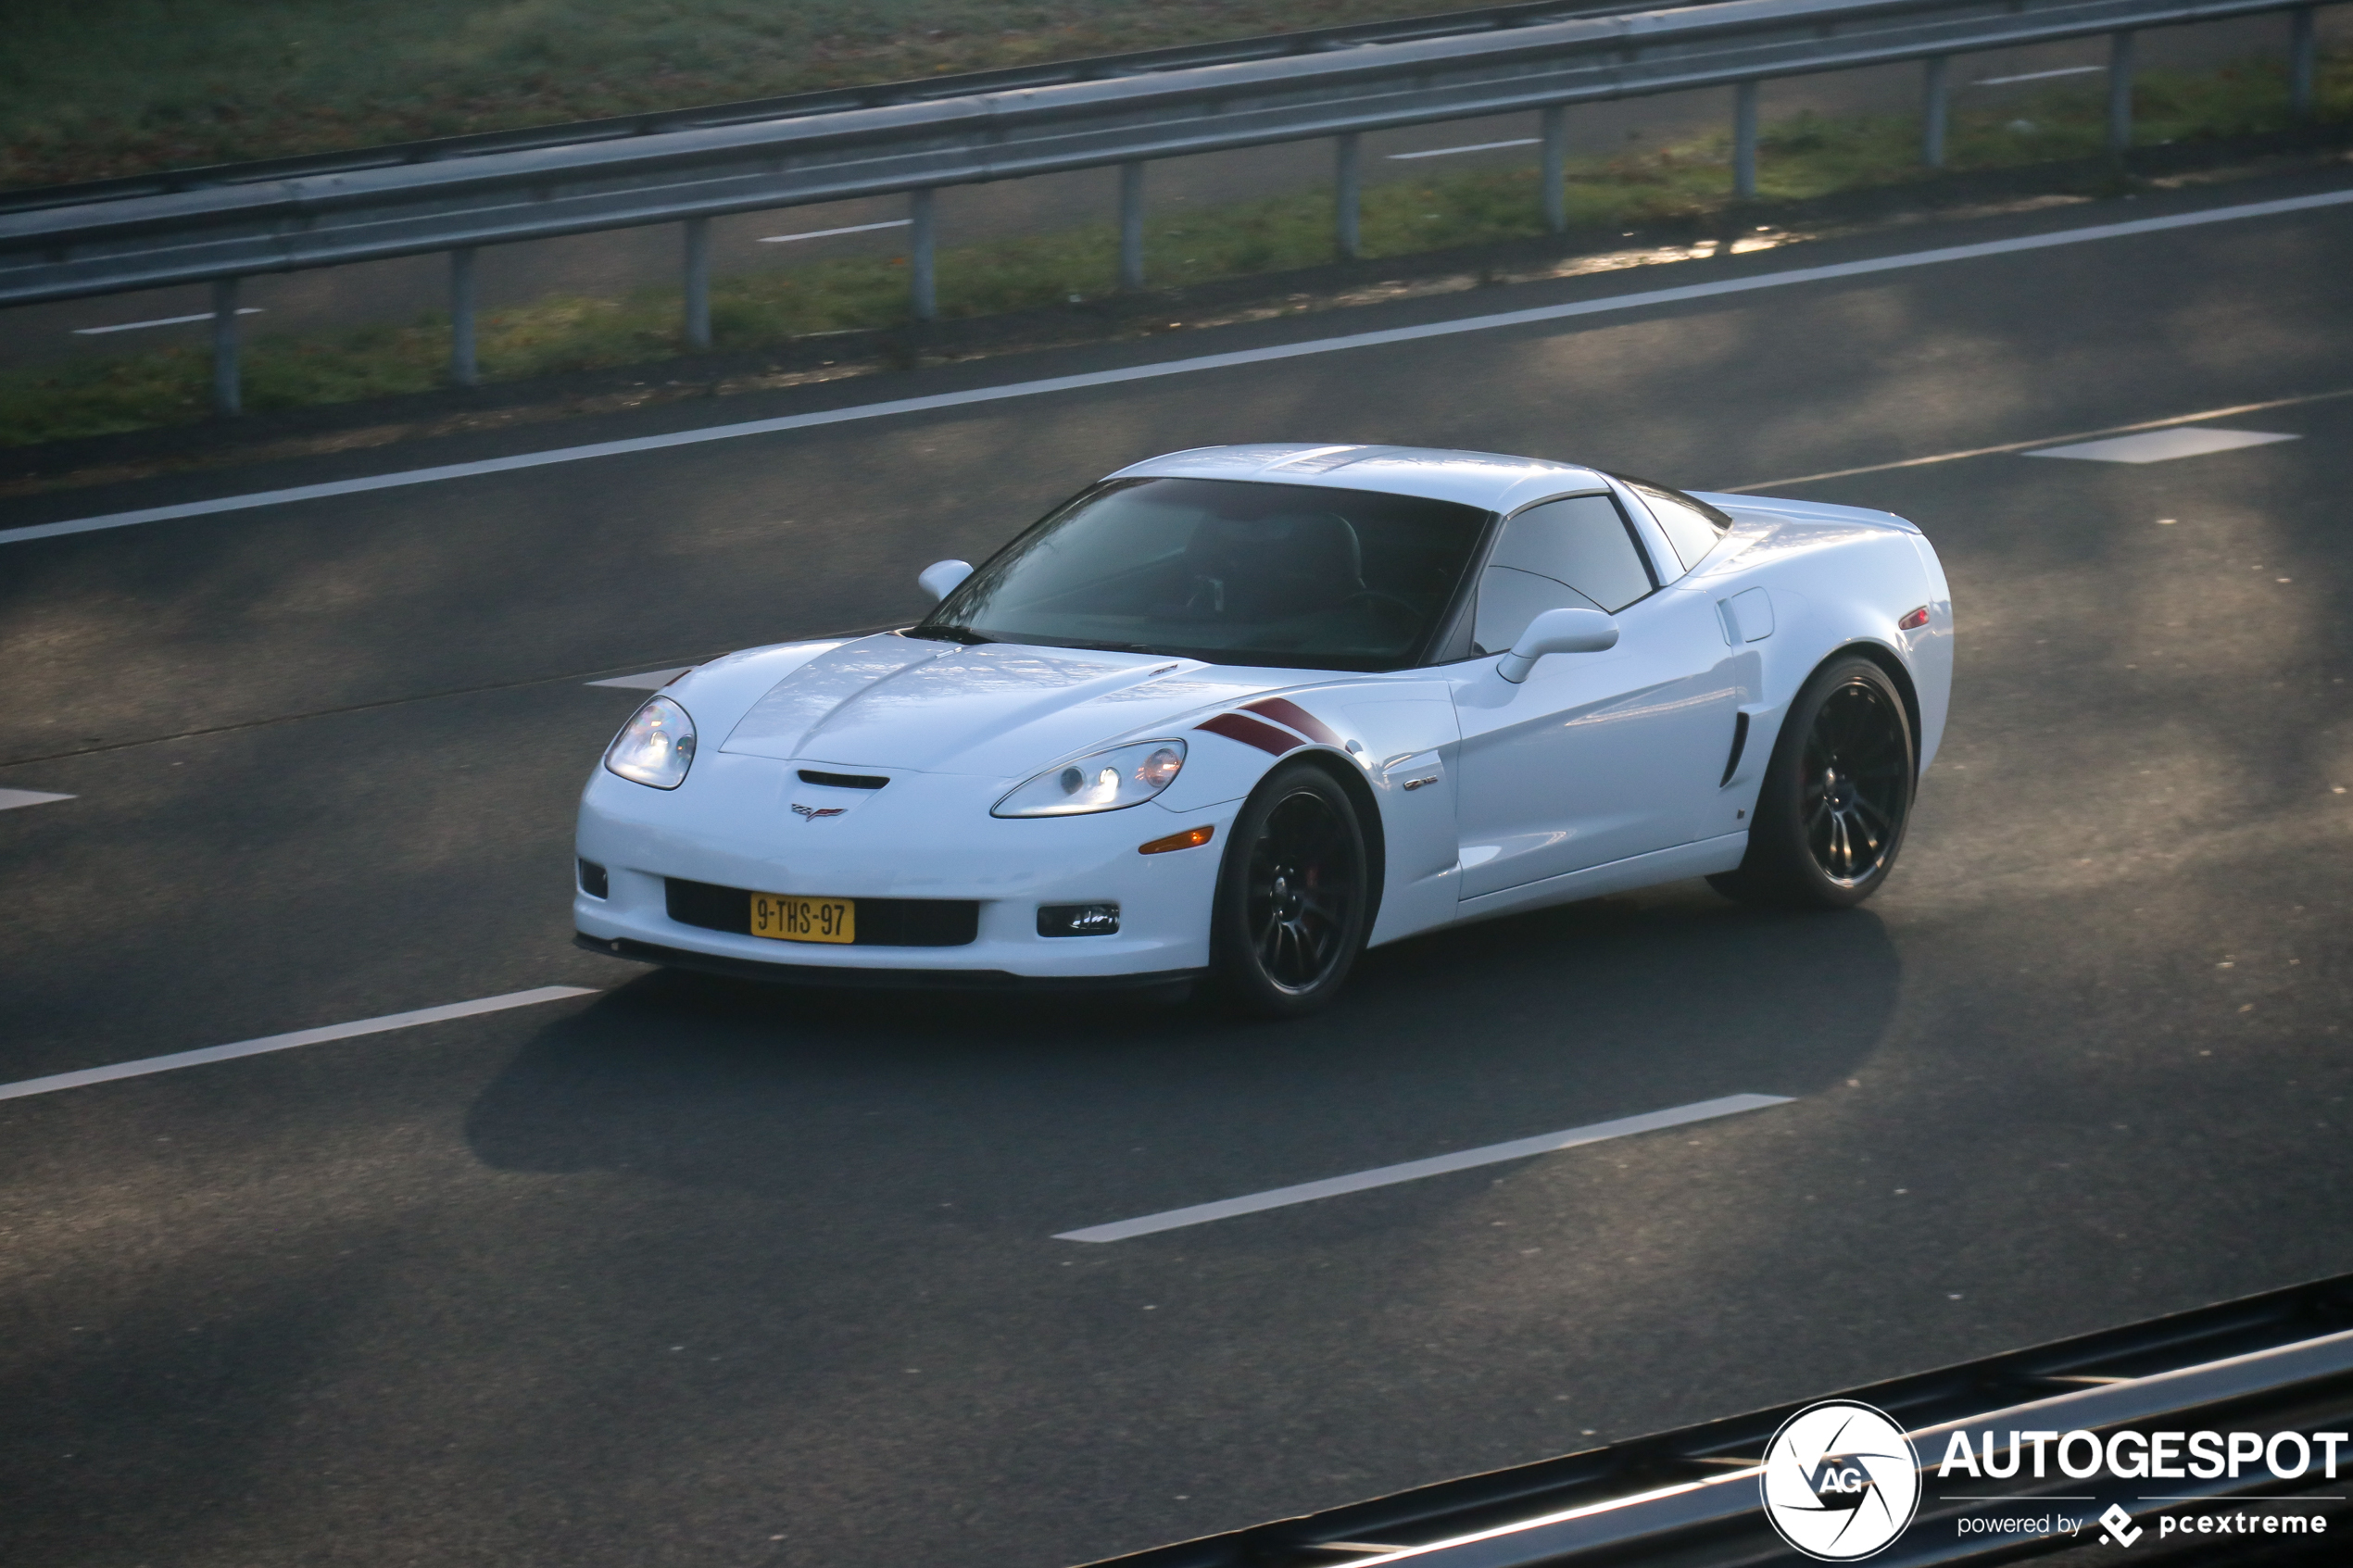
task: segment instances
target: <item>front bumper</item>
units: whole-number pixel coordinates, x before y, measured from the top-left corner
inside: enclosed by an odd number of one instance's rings
[[[604,939],[575,933],[575,945],[598,955],[763,983],[827,987],[868,987],[881,989],[1072,993],[1131,993],[1189,986],[1207,974],[1205,970],[1181,970],[1101,976],[1030,976],[998,970],[858,967],[752,961],[620,938]]]
[[[607,872],[607,897],[576,891],[573,912],[583,947],[611,955],[765,978],[821,983],[1013,985],[1041,982],[1154,984],[1185,980],[1209,964],[1209,920],[1218,867],[1239,800],[1177,815],[1155,804],[1068,818],[1001,820],[987,814],[1005,781],[894,771],[880,791],[837,791],[800,784],[797,764],[719,752],[700,758],[679,790],[650,790],[598,770],[582,796],[576,853]],[[785,942],[684,923],[669,918],[666,884],[671,878],[774,894],[869,899],[972,900],[979,905],[975,939],[956,946],[903,947]],[[1122,917],[1116,935],[1044,937],[1036,929],[1039,905],[1116,902]],[[1203,823],[1218,829],[1210,845],[1172,853],[1140,856],[1139,845]],[[794,814],[794,804],[842,807],[840,816],[812,819]]]

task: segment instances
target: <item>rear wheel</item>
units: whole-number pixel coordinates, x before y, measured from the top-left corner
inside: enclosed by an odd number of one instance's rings
[[[1309,762],[1279,766],[1260,784],[1237,819],[1216,889],[1212,928],[1213,965],[1216,985],[1228,1004],[1251,1015],[1274,1018],[1299,1017],[1327,1005],[1339,994],[1367,936],[1368,862],[1362,825],[1345,789],[1328,774]]]
[[[1886,878],[1902,846],[1918,771],[1915,743],[1903,700],[1884,670],[1869,659],[1846,658],[1824,665],[1803,686],[1780,729],[1760,791],[1746,855],[1738,870],[1707,879],[1719,891],[1744,901],[1799,907],[1849,908],[1869,897]]]

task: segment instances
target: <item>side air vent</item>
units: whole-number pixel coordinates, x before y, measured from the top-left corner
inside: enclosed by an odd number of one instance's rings
[[[1750,717],[1746,711],[1736,713],[1733,735],[1728,759],[1719,784],[1719,789],[1730,782],[1741,762],[1749,732]]]
[[[814,785],[867,790],[881,790],[891,781],[886,776],[842,773],[800,768],[797,773],[801,782]]]

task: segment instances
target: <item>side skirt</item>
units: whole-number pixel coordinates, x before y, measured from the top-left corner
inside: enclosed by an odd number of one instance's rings
[[[1579,900],[1667,882],[1731,871],[1739,866],[1746,851],[1749,834],[1746,830],[1578,871],[1464,900],[1458,905],[1457,922],[1481,919],[1526,909]]]

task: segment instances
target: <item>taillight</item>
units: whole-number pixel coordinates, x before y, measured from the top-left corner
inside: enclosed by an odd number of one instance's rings
[[[1926,625],[1930,619],[1930,607],[1924,604],[1902,617],[1897,623],[1897,629],[1905,631],[1916,630]]]

